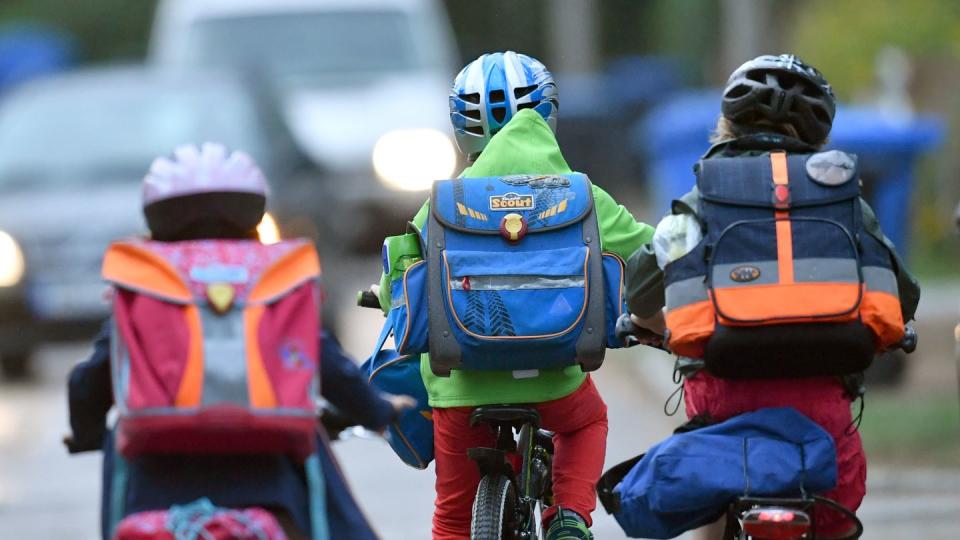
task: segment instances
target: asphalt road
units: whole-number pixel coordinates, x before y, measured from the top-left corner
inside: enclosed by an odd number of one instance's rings
[[[30,384],[0,384],[0,539],[94,539],[98,537],[100,457],[95,454],[68,457],[59,440],[67,430],[65,379],[70,366],[86,354],[86,345],[47,347],[37,357],[38,378]],[[864,538],[882,540],[906,539],[953,540],[960,532],[960,471],[885,468],[876,465],[870,469],[868,495],[861,512],[868,531]],[[401,464],[382,440],[354,438],[334,444],[341,463],[364,510],[386,540],[423,540],[429,538],[433,476],[432,470],[418,471]],[[595,379],[609,406],[610,432],[607,454],[608,465],[627,459],[667,435],[682,420],[663,416],[662,405],[670,390],[670,361],[663,353],[613,352]],[[342,306],[338,323],[346,349],[359,357],[368,354],[381,320],[377,312]],[[348,266],[328,277],[327,283],[339,283],[342,299],[371,280],[377,261],[364,260]],[[594,531],[598,539],[624,538],[614,520],[598,509]]]

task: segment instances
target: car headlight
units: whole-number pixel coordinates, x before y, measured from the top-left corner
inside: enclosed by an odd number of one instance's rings
[[[257,228],[258,237],[261,243],[266,244],[273,244],[278,243],[281,239],[280,232],[275,220],[270,213],[265,213]]]
[[[457,161],[456,151],[450,138],[439,131],[432,129],[403,129],[389,132],[380,137],[374,147],[372,157],[374,169],[382,183],[391,189],[407,191],[419,191],[429,189],[434,180],[450,178],[454,174]]]
[[[3,231],[0,231],[0,287],[10,287],[16,285],[21,279],[24,273],[24,259],[23,254],[19,246],[12,236]]]

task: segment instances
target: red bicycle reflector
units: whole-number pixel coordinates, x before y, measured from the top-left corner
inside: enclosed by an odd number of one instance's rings
[[[810,532],[811,524],[810,518],[805,512],[781,508],[755,508],[744,513],[741,518],[743,531],[753,538],[759,540],[799,540],[805,537]]]

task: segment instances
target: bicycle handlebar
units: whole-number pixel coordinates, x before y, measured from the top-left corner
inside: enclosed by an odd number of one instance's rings
[[[373,291],[368,289],[369,290],[358,291],[357,296],[357,305],[360,307],[375,309],[381,309],[379,298]]]
[[[662,350],[667,351],[662,336],[648,329],[637,326],[632,320],[629,313],[623,313],[617,320],[615,334],[618,339],[623,340],[627,347],[630,347],[641,344]]]
[[[918,343],[918,335],[915,329],[912,327],[906,326],[904,336],[898,344],[893,347],[895,349],[901,349],[907,354],[911,354],[916,350]]]
[[[617,338],[624,341],[628,347],[642,344],[663,350],[667,350],[663,341],[663,337],[650,330],[638,326],[633,322],[628,313],[624,313],[617,320],[615,332]],[[913,327],[905,326],[904,335],[900,342],[891,347],[891,350],[899,349],[908,354],[914,353],[918,344],[918,334]]]

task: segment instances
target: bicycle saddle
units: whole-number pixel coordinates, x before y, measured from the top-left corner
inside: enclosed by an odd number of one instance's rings
[[[519,406],[482,406],[477,408],[471,413],[470,420],[470,425],[475,426],[482,423],[498,426],[509,426],[513,428],[519,428],[526,424],[530,424],[534,429],[538,429],[540,425],[540,416],[538,411],[532,408]]]

